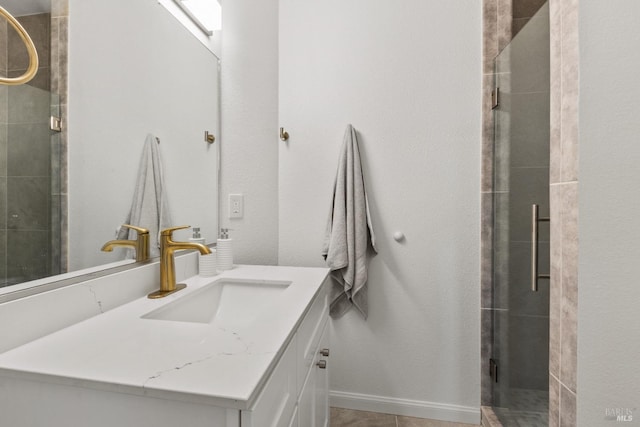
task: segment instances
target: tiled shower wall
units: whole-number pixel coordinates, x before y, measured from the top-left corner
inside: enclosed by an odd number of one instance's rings
[[[579,81],[578,0],[550,0],[551,61],[550,65],[551,79],[550,119],[551,126],[550,157],[551,255],[550,351],[549,370],[550,404],[550,426],[576,426],[577,355],[578,231],[578,117]]]
[[[58,113],[62,121],[62,132],[55,134],[52,139],[52,145],[51,168],[52,172],[51,199],[52,213],[51,218],[52,226],[52,251],[51,255],[52,273],[62,273],[68,271],[68,184],[67,151],[68,135],[67,131],[68,89],[68,39],[69,11],[68,0],[52,0],[51,25],[51,90],[56,98]]]
[[[550,0],[551,64],[551,84],[550,107],[551,111],[550,172],[551,259],[549,384],[550,390],[550,426],[576,426],[576,386],[577,276],[577,222],[578,72],[578,45],[577,0]],[[481,324],[481,404],[489,407],[492,403],[492,389],[488,366],[492,351],[493,286],[492,279],[493,204],[496,194],[493,185],[493,150],[494,126],[491,105],[491,93],[495,76],[492,61],[544,2],[539,0],[483,0],[483,112],[482,153],[483,162],[481,186],[482,197]]]
[[[50,148],[48,122],[50,103],[50,14],[37,14],[17,18],[33,40],[39,57],[39,66],[36,76],[28,84],[2,87],[6,94],[6,132],[2,148],[4,161],[0,167],[2,200],[2,216],[0,220],[0,242],[4,255],[2,262],[0,283],[9,285],[49,275],[50,233]],[[8,27],[6,41],[6,74],[10,77],[20,76],[27,69],[28,61],[22,41],[14,30]]]
[[[66,53],[62,59],[64,64],[58,65],[59,50],[60,37],[66,47],[66,36],[61,38],[57,18],[62,2],[58,1],[51,14],[30,15],[18,18],[34,42],[39,55],[39,68],[35,78],[26,85],[12,86],[0,86],[0,286],[8,285],[61,272],[60,238],[66,234],[65,215],[61,209],[60,189],[67,179],[60,179],[60,163],[66,156],[63,141],[67,138],[60,135],[52,139],[49,128],[49,118],[51,111],[51,91],[61,89],[66,92]],[[0,23],[0,73],[12,77],[22,74],[28,65],[22,42],[6,22]]]

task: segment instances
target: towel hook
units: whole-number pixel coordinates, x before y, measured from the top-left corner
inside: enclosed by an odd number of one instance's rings
[[[283,141],[287,141],[289,137],[289,133],[285,131],[283,127],[280,127],[280,139]]]

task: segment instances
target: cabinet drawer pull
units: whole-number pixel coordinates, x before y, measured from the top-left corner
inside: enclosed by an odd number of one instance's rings
[[[326,369],[327,363],[325,360],[321,360],[316,363],[316,365],[321,369]]]
[[[326,349],[323,349],[319,352],[321,356],[328,357],[330,354],[330,350],[328,348],[324,348]]]

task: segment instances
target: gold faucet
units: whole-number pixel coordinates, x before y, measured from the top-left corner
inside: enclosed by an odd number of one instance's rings
[[[172,235],[173,231],[177,230],[190,228],[190,226],[179,226],[162,230],[160,234],[160,250],[161,254],[160,265],[160,290],[150,293],[147,297],[152,299],[161,298],[185,288],[186,284],[176,284],[174,253],[176,250],[187,249],[198,249],[202,255],[211,254],[211,250],[208,247],[198,243],[188,242],[178,242],[172,241]]]
[[[136,261],[145,261],[149,259],[149,230],[131,225],[125,224],[121,226],[137,231],[137,236],[136,240],[111,240],[104,244],[101,250],[107,252],[111,252],[115,246],[120,246],[131,247],[135,249],[136,255]]]

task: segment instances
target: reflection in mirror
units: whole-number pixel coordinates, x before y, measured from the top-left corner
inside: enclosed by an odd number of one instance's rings
[[[117,229],[129,215],[145,139],[149,133],[158,138],[167,197],[173,225],[188,224],[199,228],[207,242],[216,241],[218,210],[217,202],[219,129],[219,61],[210,50],[155,0],[0,0],[0,5],[9,10],[20,7],[20,20],[36,43],[40,58],[40,68],[34,80],[27,85],[12,87],[0,85],[0,287],[62,273],[124,262],[126,251],[117,249],[110,253],[100,251],[103,243],[114,238]],[[0,74],[11,76],[20,72],[23,60],[9,55],[25,56],[24,48],[13,42],[11,31],[0,21]],[[51,115],[62,117],[62,133],[49,129]],[[204,141],[205,130],[217,136],[214,145]],[[177,240],[188,240],[190,232],[175,235]],[[23,9],[31,1],[36,8],[31,11]],[[41,10],[45,2],[48,10]]]

